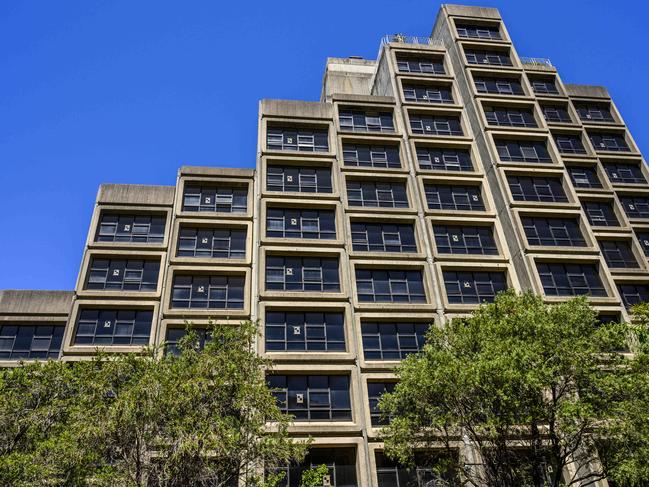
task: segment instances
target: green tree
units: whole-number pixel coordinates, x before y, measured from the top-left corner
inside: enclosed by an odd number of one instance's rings
[[[53,362],[33,364],[0,373],[0,427],[3,443],[0,452],[0,485],[25,485],[222,486],[234,485],[241,476],[247,485],[264,485],[262,467],[271,468],[302,460],[307,444],[290,440],[288,434],[289,416],[282,414],[266,384],[265,372],[271,365],[255,353],[256,326],[248,322],[237,326],[214,326],[211,339],[201,351],[196,345],[196,336],[191,333],[181,342],[179,356],[161,355],[157,349],[143,354],[101,355],[88,361],[71,363]]]
[[[629,328],[624,324],[601,324],[585,298],[577,298],[561,304],[547,305],[537,296],[509,291],[497,296],[494,303],[482,306],[467,318],[453,320],[443,328],[431,327],[423,351],[404,360],[397,370],[399,382],[393,393],[382,396],[380,409],[393,419],[384,432],[387,453],[402,462],[412,464],[415,450],[444,445],[454,462],[450,468],[468,484],[496,486],[588,485],[608,475],[629,485],[647,485],[648,444],[646,399],[638,400],[637,390],[646,392],[647,364],[612,352],[623,347]],[[458,443],[464,443],[480,455],[482,468],[465,468],[465,462],[455,454]],[[603,467],[599,464],[597,445],[617,454]],[[640,425],[633,444],[628,444],[626,434]],[[644,469],[631,475],[632,466],[644,465]]]
[[[300,487],[322,487],[324,484],[324,479],[326,475],[329,475],[329,471],[327,466],[323,464],[317,466],[303,472],[301,478]]]
[[[641,303],[633,307],[632,312],[634,319],[630,326],[634,343],[634,359],[626,363],[626,374],[629,387],[624,390],[624,402],[620,401],[616,421],[611,423],[612,433],[609,438],[603,437],[598,440],[598,450],[607,474],[619,485],[637,487],[649,485],[649,411],[647,406],[649,402],[649,304]]]

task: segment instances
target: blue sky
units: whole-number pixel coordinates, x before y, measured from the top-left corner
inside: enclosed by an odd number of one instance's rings
[[[249,1],[73,0],[64,1],[0,1],[0,208],[0,289],[73,289],[99,183],[174,184],[178,167],[185,164],[236,167],[254,167],[258,100],[264,98],[318,100],[326,57],[362,56],[374,60],[382,34],[429,35],[439,6],[437,2],[408,0]],[[642,1],[505,1],[457,3],[499,7],[520,55],[551,58],[565,82],[607,85],[641,150],[649,150],[649,125],[643,123],[649,110],[649,99],[643,91],[649,77],[647,16],[649,3]]]

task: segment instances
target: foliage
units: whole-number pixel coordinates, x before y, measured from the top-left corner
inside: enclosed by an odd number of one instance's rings
[[[54,362],[32,364],[2,371],[0,377],[0,484],[19,486],[33,485],[202,486],[231,486],[241,474],[247,485],[263,485],[260,464],[270,468],[302,459],[307,444],[295,442],[288,437],[289,417],[281,413],[266,383],[264,371],[271,365],[255,353],[256,325],[247,322],[237,326],[215,326],[204,350],[198,350],[195,334],[189,333],[180,345],[180,356],[159,356],[158,350],[151,350],[142,355],[130,354],[111,356],[101,354],[90,360],[72,363]]]
[[[300,487],[322,487],[324,484],[324,478],[329,472],[327,466],[323,464],[316,467],[306,470],[302,473]]]
[[[628,359],[615,351],[623,347],[629,329],[626,324],[599,324],[596,313],[583,297],[555,305],[545,305],[541,297],[509,291],[498,295],[494,303],[482,306],[467,318],[453,320],[443,328],[431,327],[423,351],[404,360],[397,370],[399,382],[393,393],[381,396],[380,407],[384,414],[393,418],[384,432],[387,453],[400,461],[412,464],[415,450],[442,445],[452,454],[460,442],[471,447],[482,460],[483,468],[465,468],[463,459],[450,455],[458,460],[450,467],[470,485],[485,484],[491,486],[590,485],[607,474],[626,485],[646,485],[649,459],[645,396],[638,398],[637,391],[647,392],[647,361]],[[616,454],[603,469],[598,462],[597,444]],[[638,432],[634,437],[635,444],[629,444],[627,436],[634,427]]]
[[[626,395],[625,400],[619,407],[617,421],[612,424],[613,433],[610,438],[601,438],[598,444],[599,452],[610,478],[614,479],[617,485],[637,487],[649,485],[649,415],[647,407],[649,403],[649,304],[641,303],[632,308],[634,319],[631,325],[634,341],[634,359],[628,362],[627,371],[628,386],[624,391]]]

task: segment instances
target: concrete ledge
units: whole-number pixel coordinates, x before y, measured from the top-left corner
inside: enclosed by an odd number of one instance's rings
[[[30,290],[5,290],[0,292],[0,314],[9,315],[60,315],[67,316],[71,308],[74,294],[73,291],[52,291]]]
[[[99,188],[97,196],[97,203],[108,204],[156,205],[172,206],[174,201],[175,186],[132,185],[128,184],[102,184]]]
[[[469,6],[451,4],[443,4],[441,8],[446,11],[448,15],[470,17],[479,17],[491,19],[501,19],[501,16],[497,8]]]
[[[390,96],[380,96],[368,95],[352,94],[334,93],[331,97],[333,101],[337,101],[357,103],[384,104],[389,104],[394,105],[395,101],[394,97]]]
[[[567,94],[572,97],[606,98],[610,98],[610,95],[606,88],[602,86],[589,85],[577,84],[565,84],[565,89]]]
[[[182,166],[179,170],[178,175],[181,176],[195,175],[202,176],[211,176],[241,178],[253,178],[255,173],[255,169],[233,168],[214,167],[204,166]]]
[[[290,100],[284,100],[264,99],[260,101],[260,112],[262,116],[269,116],[293,118],[312,119],[325,119],[330,120],[333,116],[333,106],[329,103],[313,102]]]

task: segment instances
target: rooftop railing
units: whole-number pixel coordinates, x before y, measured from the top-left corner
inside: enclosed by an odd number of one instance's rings
[[[393,35],[386,35],[382,38],[381,43],[383,45],[390,43],[395,43],[416,44],[443,47],[443,44],[441,40],[433,39],[431,37],[409,36],[401,34],[395,34]]]
[[[533,65],[538,66],[553,67],[553,65],[550,60],[551,59],[545,58],[525,57],[521,57],[521,62],[522,64]]]

